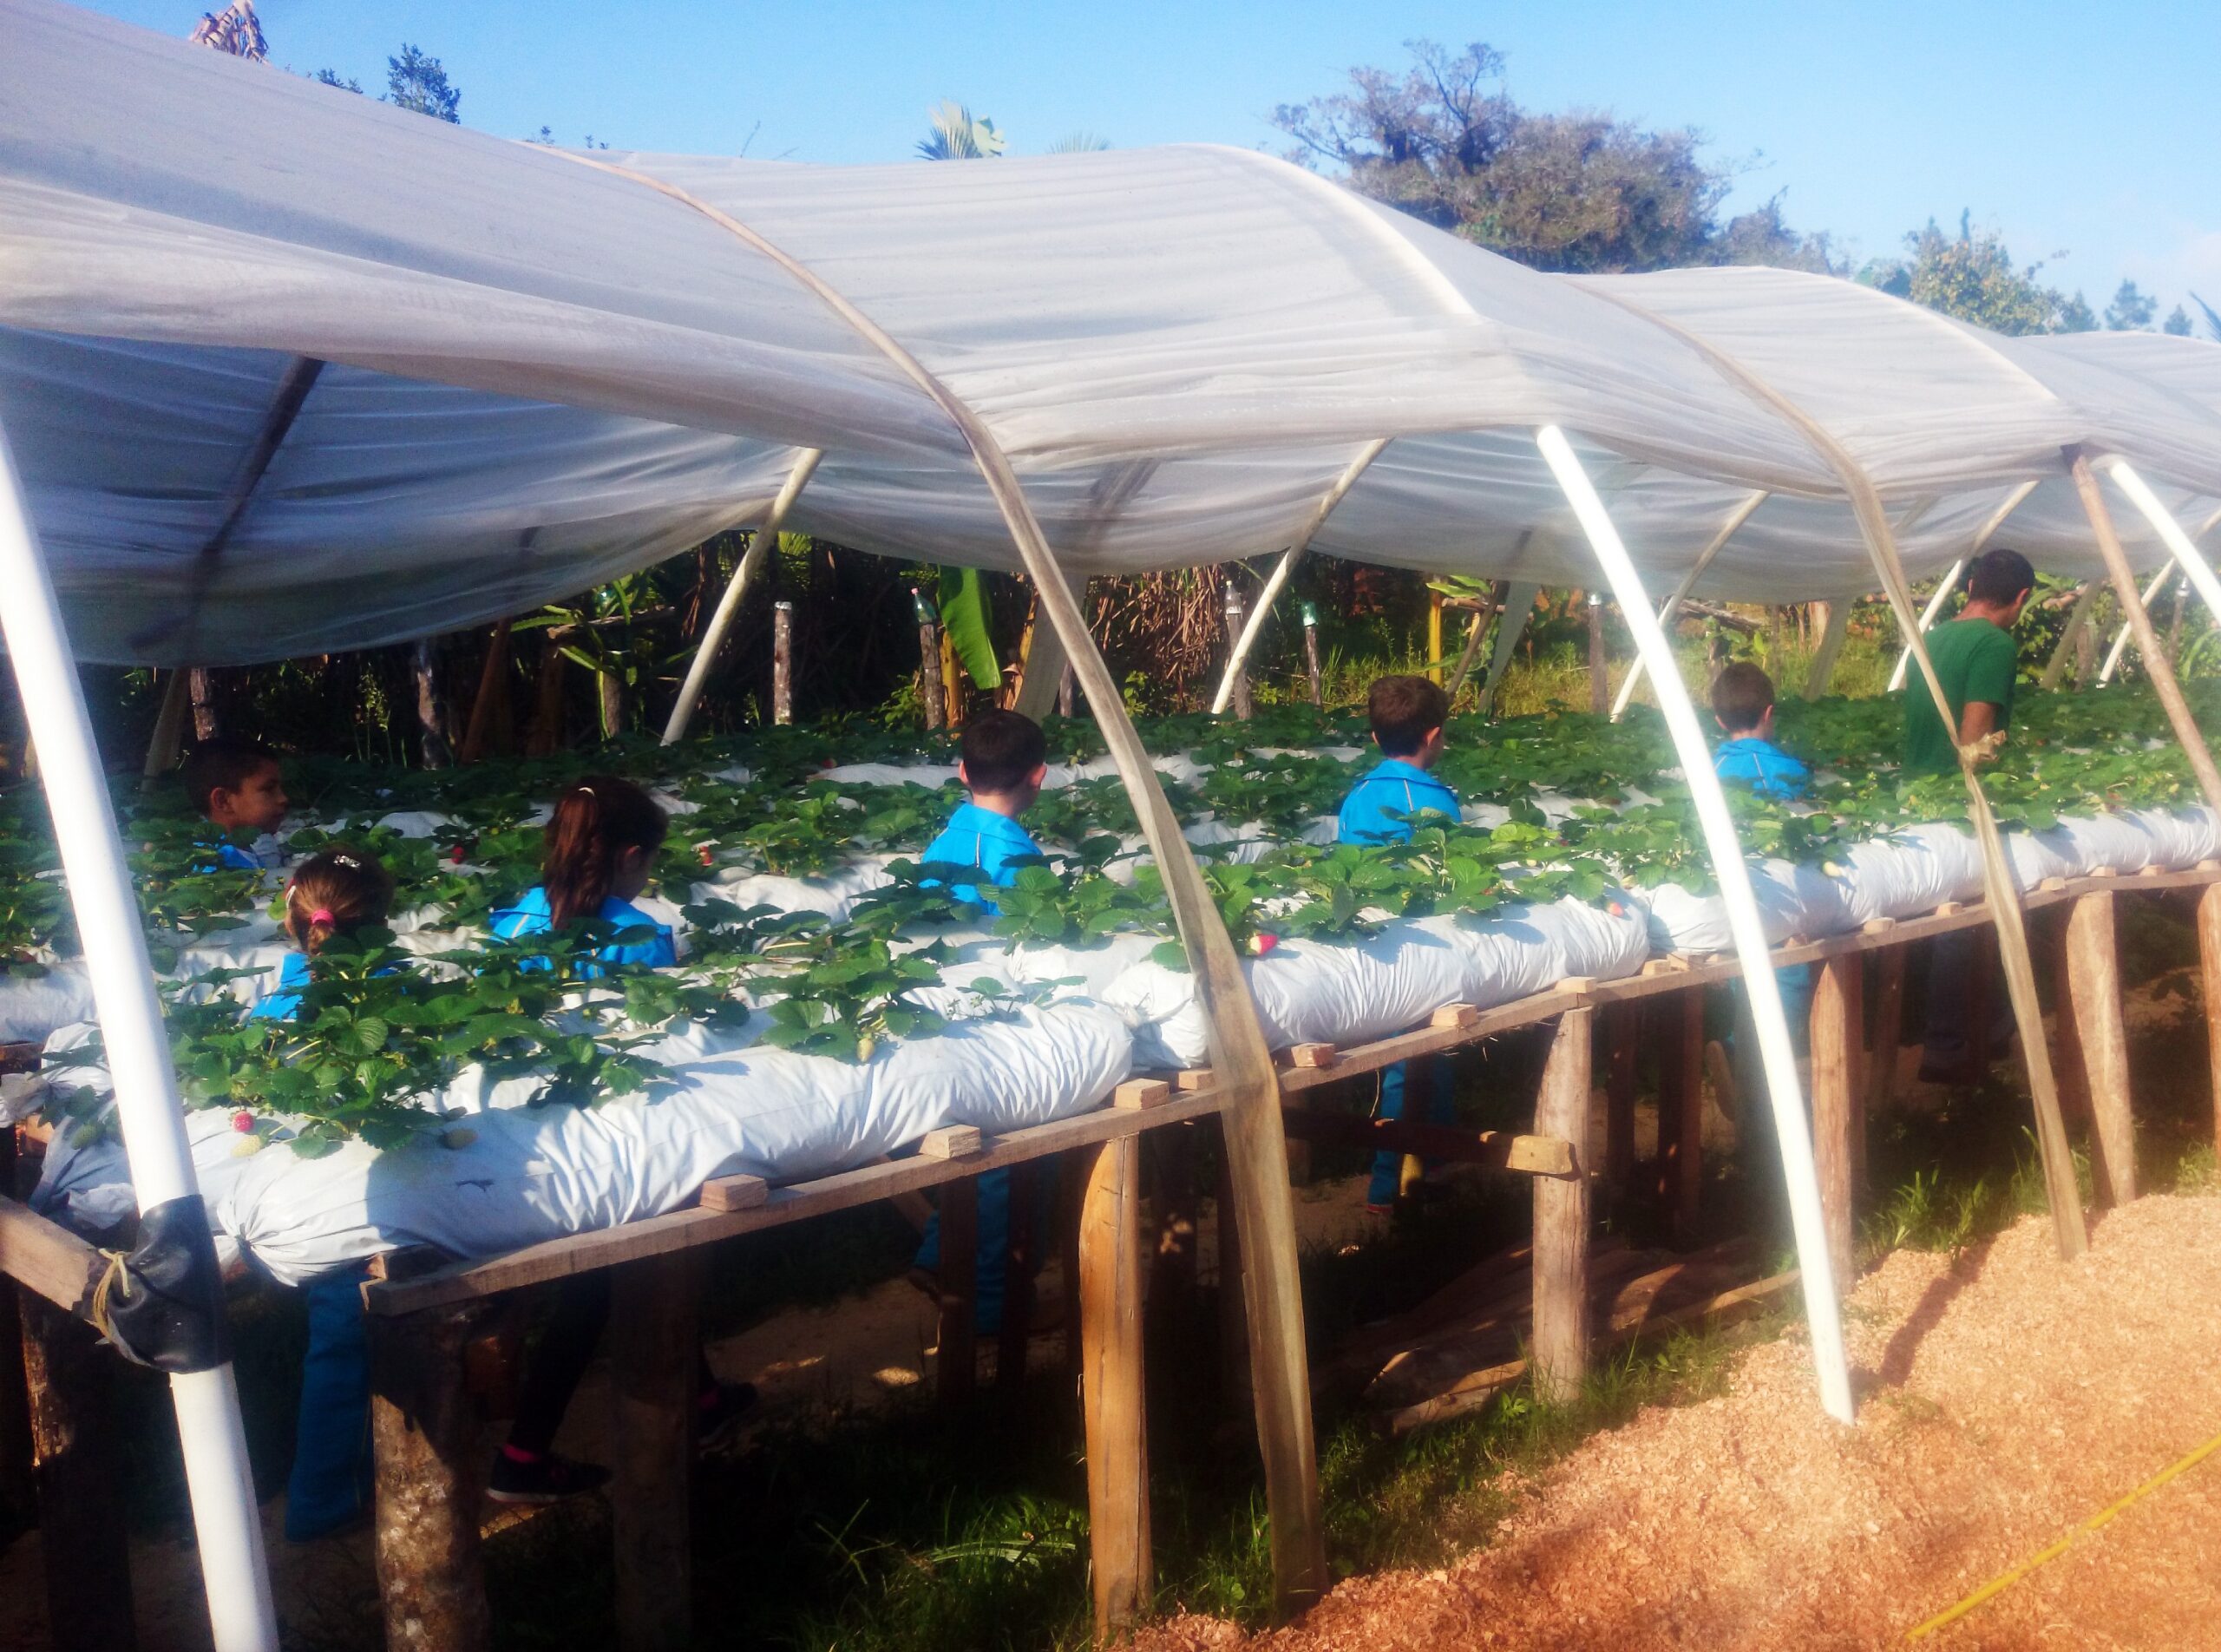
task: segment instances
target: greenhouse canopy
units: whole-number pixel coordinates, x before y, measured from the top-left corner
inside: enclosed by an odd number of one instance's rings
[[[1706,576],[1706,594],[1776,601],[1871,589],[1873,580],[1831,473],[1793,431],[1653,316],[1708,338],[1797,400],[1847,443],[1897,513],[1912,573],[1940,571],[2021,482],[2045,483],[2014,515],[2015,539],[2063,569],[2094,565],[2057,456],[2067,442],[2130,456],[2186,518],[2221,494],[2221,349],[2172,338],[2004,341],[1838,279],[1750,268],[1575,281],[1530,272],[1264,154],[1202,145],[937,167],[821,167],[698,157],[572,154],[497,139],[41,0],[3,0],[9,52],[0,62],[0,409],[81,653],[108,661],[239,663],[387,642],[511,614],[760,519],[801,449],[825,451],[788,524],[868,551],[986,567],[1016,567],[1006,529],[948,416],[785,268],[663,184],[753,230],[885,327],[980,418],[1010,457],[1060,560],[1073,575],[1214,562],[1286,545],[1368,442],[1395,438],[1326,524],[1320,550],[1432,570],[1587,583],[1594,565],[1530,433],[1552,423],[1574,433],[1645,574],[1664,590],[1751,490],[1770,495]],[[233,484],[300,361],[324,364],[215,556]]]

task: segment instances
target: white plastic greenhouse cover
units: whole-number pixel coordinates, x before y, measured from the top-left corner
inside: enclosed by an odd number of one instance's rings
[[[39,0],[0,0],[0,407],[79,649],[87,658],[223,665],[375,644],[511,614],[758,519],[802,446],[827,449],[789,524],[868,551],[1011,567],[1008,533],[947,418],[786,272],[709,219],[643,182]],[[1703,593],[1779,600],[1870,589],[1867,560],[1831,475],[1790,430],[1633,305],[1706,336],[1788,392],[1847,442],[1890,502],[1919,508],[1903,548],[1916,576],[1949,563],[2017,482],[2045,477],[2008,537],[2059,568],[2094,567],[2080,510],[2055,481],[2064,442],[2126,454],[2185,515],[2221,491],[2221,350],[2178,340],[2007,342],[1838,279],[1745,268],[1578,283],[1525,270],[1266,155],[1196,146],[951,166],[827,168],[678,156],[594,156],[678,187],[794,255],[901,340],[978,413],[1012,456],[1058,554],[1075,574],[1206,563],[1277,549],[1369,439],[1397,437],[1326,524],[1320,550],[1437,570],[1589,583],[1591,557],[1530,439],[1537,424],[1573,429],[1646,577],[1667,588],[1751,488],[1772,494],[1704,577]],[[234,477],[296,356],[328,362],[220,556],[195,574]],[[2158,544],[2126,520],[2133,556],[2153,563]]]

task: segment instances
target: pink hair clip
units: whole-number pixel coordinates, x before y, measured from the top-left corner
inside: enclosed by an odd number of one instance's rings
[[[336,917],[331,909],[324,908],[317,908],[309,915],[310,924],[318,924],[336,925]]]

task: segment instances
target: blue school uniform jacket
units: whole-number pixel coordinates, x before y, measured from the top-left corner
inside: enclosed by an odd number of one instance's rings
[[[1389,757],[1359,779],[1345,798],[1338,816],[1338,842],[1369,845],[1408,842],[1413,833],[1410,822],[1397,817],[1431,810],[1459,819],[1459,804],[1453,790],[1423,768],[1401,759]]]
[[[1759,796],[1775,798],[1802,797],[1809,786],[1810,772],[1806,765],[1768,742],[1753,737],[1742,737],[1725,741],[1715,753],[1715,770],[1721,779],[1745,782]]]
[[[1013,882],[1019,861],[1041,857],[1039,847],[1015,820],[967,802],[955,810],[947,824],[921,856],[921,863],[947,862],[979,868],[990,886],[1007,886]],[[993,895],[983,895],[978,884],[956,883],[951,890],[960,901],[993,904]]]
[[[295,952],[283,959],[276,987],[263,995],[249,1010],[248,1019],[292,1019],[298,1013],[303,991],[310,983],[311,976],[306,956]]]
[[[672,930],[633,905],[612,896],[606,898],[596,915],[599,920],[621,930],[645,929],[653,932],[646,940],[607,945],[594,954],[602,962],[662,967],[675,966],[678,959]],[[511,939],[548,933],[554,929],[550,903],[544,887],[535,887],[521,898],[515,906],[492,913],[488,928],[497,939]],[[590,977],[601,973],[588,965],[580,973]]]

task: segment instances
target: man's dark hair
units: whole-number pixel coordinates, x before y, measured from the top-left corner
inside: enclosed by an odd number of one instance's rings
[[[1378,746],[1386,757],[1405,757],[1418,752],[1431,731],[1445,725],[1449,713],[1449,700],[1442,686],[1422,676],[1391,675],[1374,679],[1368,692],[1367,712]]]
[[[2018,552],[2003,547],[1988,550],[1974,561],[1969,587],[1970,600],[1999,606],[2006,605],[2033,587],[2035,572],[2028,560]]]
[[[964,725],[960,750],[969,786],[974,791],[1005,794],[1029,782],[1035,769],[1045,763],[1047,746],[1042,730],[1032,719],[1012,711],[991,710],[976,714]]]
[[[1758,665],[1744,660],[1726,665],[1711,687],[1711,705],[1723,730],[1732,735],[1740,735],[1755,729],[1776,699],[1775,688],[1768,674]]]
[[[237,792],[259,770],[280,763],[277,753],[256,742],[219,737],[200,743],[186,757],[179,773],[188,801],[195,811],[206,816],[209,811],[211,794],[218,788]]]

